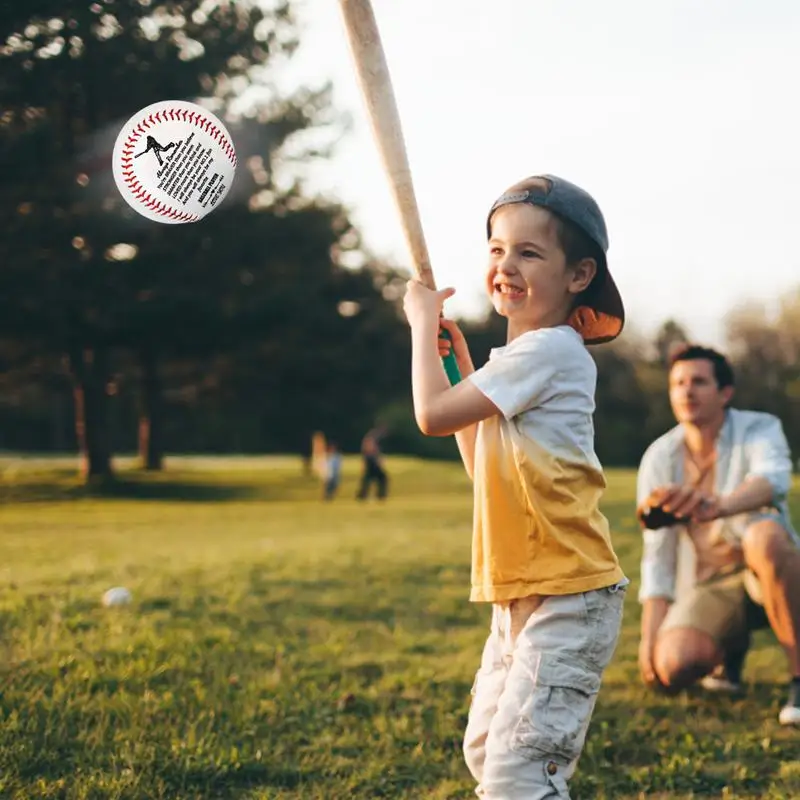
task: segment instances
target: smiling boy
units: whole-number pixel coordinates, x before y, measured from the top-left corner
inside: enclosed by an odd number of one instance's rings
[[[553,176],[536,176],[513,186],[493,204],[487,220],[488,252],[486,287],[495,310],[507,319],[507,345],[494,349],[487,364],[475,371],[464,337],[453,322],[440,319],[443,302],[454,290],[433,291],[410,281],[404,304],[412,334],[412,386],[416,420],[426,435],[455,435],[466,470],[475,484],[471,601],[492,603],[491,627],[475,682],[464,746],[466,762],[478,784],[477,795],[498,800],[569,798],[567,784],[582,750],[604,670],[616,649],[627,582],[612,547],[608,525],[598,506],[606,482],[594,450],[593,418],[596,366],[584,345],[609,341],[619,335],[624,323],[623,303],[606,264],[608,241],[604,219],[594,199],[574,184]],[[439,358],[452,345],[437,336],[440,326],[448,331],[463,381],[451,388]]]

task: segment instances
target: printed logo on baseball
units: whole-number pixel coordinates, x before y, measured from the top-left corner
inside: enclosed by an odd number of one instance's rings
[[[113,174],[118,189],[128,204],[144,217],[164,223],[181,223],[196,222],[220,205],[230,188],[235,173],[236,156],[230,135],[220,120],[207,109],[188,101],[162,101],[142,109],[129,120],[118,135],[113,152]]]

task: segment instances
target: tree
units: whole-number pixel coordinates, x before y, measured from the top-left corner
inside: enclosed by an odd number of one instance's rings
[[[668,365],[671,357],[675,350],[689,341],[689,338],[684,328],[679,323],[671,319],[667,319],[661,326],[655,338],[654,344],[658,359],[662,366]]]
[[[735,309],[726,316],[726,336],[729,356],[734,366],[737,386],[734,404],[743,407],[767,411],[776,415],[782,420],[788,439],[795,450],[800,449],[800,341],[800,289],[782,298],[775,316],[770,316],[763,304],[749,303]]]
[[[228,205],[237,204],[241,220],[255,195],[273,195],[273,216],[292,213],[299,187],[277,190],[274,161],[293,133],[332,122],[327,92],[302,90],[282,97],[269,82],[268,67],[276,58],[292,56],[297,43],[289,4],[277,2],[268,9],[254,2],[221,3],[211,9],[201,1],[168,2],[129,0],[109,5],[35,0],[0,11],[0,102],[0,164],[5,178],[0,192],[0,220],[7,235],[0,250],[0,337],[34,344],[42,352],[67,354],[75,386],[76,429],[89,478],[107,479],[112,473],[106,405],[114,350],[130,346],[139,354],[144,390],[142,437],[151,467],[158,464],[157,422],[158,366],[165,346],[180,349],[182,331],[195,331],[193,346],[219,332],[218,323],[230,317],[207,301],[220,284],[231,280],[227,245],[237,240],[241,229],[223,227],[218,213],[197,226],[163,226],[142,223],[114,190],[108,167],[110,147],[121,122],[137,110],[164,97],[213,97],[219,110],[252,81],[255,69],[261,67],[262,98],[236,126],[241,162],[257,151],[261,159],[239,171]],[[294,149],[307,157],[315,152],[311,145]],[[207,293],[201,300],[193,290],[200,285]]]

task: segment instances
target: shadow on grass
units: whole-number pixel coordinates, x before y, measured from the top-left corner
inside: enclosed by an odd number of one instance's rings
[[[156,481],[131,479],[125,478],[95,486],[81,487],[84,496],[98,498],[174,502],[219,502],[252,498],[259,494],[257,487],[251,485],[217,484],[171,480],[160,480]]]
[[[158,762],[139,770],[139,782],[166,789],[172,797],[194,796],[199,792],[203,797],[226,798],[239,797],[242,790],[268,786],[284,790],[292,790],[311,783],[324,784],[325,776],[318,770],[294,769],[288,766],[265,763],[260,760],[249,759],[226,763],[222,761],[215,764],[189,766],[171,760]],[[17,764],[17,777],[25,781],[57,781],[63,778],[65,762],[77,767],[86,766],[96,766],[96,758],[79,745],[60,742],[56,746],[38,753],[36,757]],[[82,782],[85,788],[91,788],[93,778],[84,776]]]
[[[74,477],[70,476],[61,481],[57,479],[6,484],[0,483],[0,504],[63,502],[93,499],[169,502],[214,503],[247,500],[290,500],[297,491],[292,481],[262,485],[254,484],[211,483],[194,480],[139,478],[128,475],[113,480],[88,484],[78,483]]]
[[[425,629],[445,631],[488,624],[481,608],[465,600],[469,582],[469,568],[459,564],[416,565],[413,570],[398,570],[391,584],[372,582],[368,574],[346,578],[313,579],[309,580],[274,578],[264,568],[256,567],[250,571],[248,596],[260,600],[264,612],[276,619],[314,620],[319,619],[345,623],[380,623],[392,631],[398,626],[418,625]],[[455,587],[464,594],[464,599],[444,600],[441,591],[447,587]],[[242,624],[236,617],[237,611],[229,609],[230,619],[225,618],[225,611],[218,613],[218,619],[226,624]]]

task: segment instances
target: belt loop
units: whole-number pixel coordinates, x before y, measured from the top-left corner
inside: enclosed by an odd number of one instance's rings
[[[617,593],[619,590],[624,589],[630,584],[630,580],[625,576],[621,581],[616,584],[612,586],[607,587],[608,591],[612,593]]]

